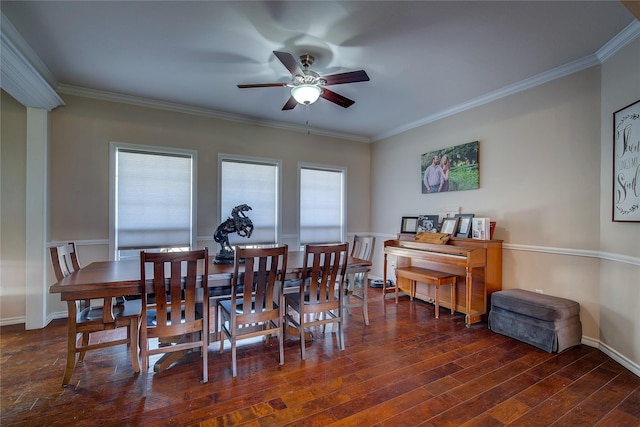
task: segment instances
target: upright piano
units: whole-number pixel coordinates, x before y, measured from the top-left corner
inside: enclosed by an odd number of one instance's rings
[[[384,283],[387,283],[388,266],[391,262],[396,268],[412,266],[445,272],[459,276],[456,286],[455,305],[454,310],[465,314],[465,323],[468,325],[482,321],[487,312],[489,294],[502,289],[502,240],[482,240],[452,237],[447,244],[433,244],[413,241],[414,235],[402,234],[395,240],[387,240],[384,244]],[[414,297],[427,301],[433,301],[435,291],[432,285],[417,282]],[[451,308],[451,298],[444,293],[440,299],[440,306]],[[402,291],[410,290],[410,284],[400,279],[394,284]],[[395,292],[395,287],[383,288],[384,293]]]

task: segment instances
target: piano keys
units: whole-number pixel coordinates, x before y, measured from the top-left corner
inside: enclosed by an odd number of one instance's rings
[[[488,299],[492,293],[502,289],[502,240],[482,240],[452,237],[446,245],[432,244],[412,241],[414,235],[400,234],[398,239],[384,241],[384,283],[387,283],[389,257],[395,257],[395,268],[412,266],[445,272],[459,276],[457,281],[454,310],[465,314],[465,322],[467,326],[486,319]],[[415,292],[415,297],[428,302],[433,301],[435,294],[433,285],[417,282]],[[401,291],[410,290],[410,284],[400,279],[396,284]],[[451,309],[451,298],[443,294],[440,305]],[[395,287],[383,288],[384,294],[395,291]]]

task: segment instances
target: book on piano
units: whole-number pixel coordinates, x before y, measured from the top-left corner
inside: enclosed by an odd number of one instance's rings
[[[490,218],[472,218],[472,238],[482,240],[490,240],[490,236],[491,232],[490,227]]]

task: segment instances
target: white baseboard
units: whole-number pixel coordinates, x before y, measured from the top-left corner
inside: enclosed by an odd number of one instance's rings
[[[603,343],[599,342],[598,348],[604,353],[629,370],[636,375],[640,377],[640,365],[632,361],[612,348]]]
[[[6,326],[20,324],[25,324],[26,320],[25,316],[18,316],[20,317],[6,318],[0,319],[0,326]]]

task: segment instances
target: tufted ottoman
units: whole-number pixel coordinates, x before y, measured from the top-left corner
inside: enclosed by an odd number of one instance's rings
[[[577,302],[570,300],[520,289],[512,289],[495,292],[491,295],[491,308],[488,319],[489,328],[493,331],[530,344],[548,352],[559,352],[581,343],[582,329],[579,313],[581,308]]]

